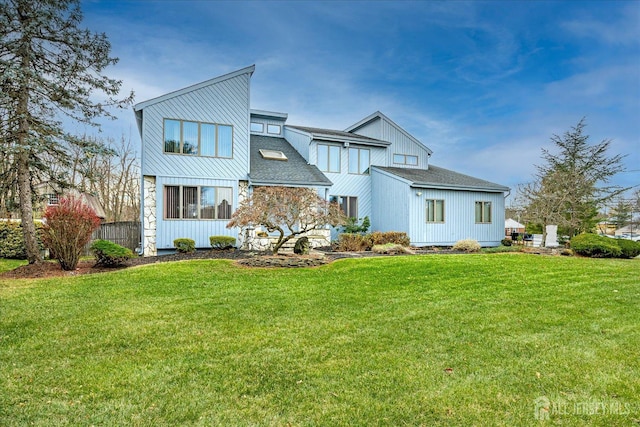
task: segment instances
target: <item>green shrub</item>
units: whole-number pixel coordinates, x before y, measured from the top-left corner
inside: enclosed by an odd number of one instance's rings
[[[509,239],[505,238],[501,240],[501,245],[504,246],[512,246],[512,242],[513,243],[511,239]]]
[[[226,236],[210,236],[209,238],[212,249],[218,250],[222,250],[229,249],[234,247],[236,243],[236,239],[234,237]]]
[[[358,219],[354,217],[347,218],[346,223],[342,229],[343,233],[347,233],[351,234],[356,233],[365,234],[368,230],[370,226],[370,221],[368,216],[365,216],[362,220],[362,224],[358,224]]]
[[[615,242],[621,249],[621,258],[634,258],[640,255],[640,242],[636,242],[631,240],[625,239],[616,239]]]
[[[452,249],[458,251],[462,251],[471,253],[473,252],[477,252],[481,250],[481,246],[476,240],[472,239],[464,239],[456,242]]]
[[[619,257],[623,254],[620,246],[618,246],[614,240],[606,237],[588,233],[584,233],[573,237],[570,242],[571,249],[577,254],[585,256],[603,258],[612,258]]]
[[[100,265],[108,267],[113,267],[118,266],[130,259],[136,257],[131,250],[108,240],[95,240],[90,247],[90,249],[93,253],[96,260],[96,265]]]
[[[195,242],[193,239],[185,238],[178,238],[173,241],[174,247],[175,247],[177,252],[182,253],[190,253],[195,252]]]
[[[27,259],[22,227],[20,222],[14,222],[2,221],[0,224],[0,258],[13,259]],[[38,243],[41,250],[45,248],[42,242],[42,224],[38,222],[35,223]]]
[[[372,246],[372,243],[369,235],[365,235],[352,233],[343,233],[339,235],[337,243],[335,245],[335,249],[338,251],[363,251],[370,250]]]
[[[63,270],[68,271],[75,269],[85,245],[90,241],[92,232],[100,226],[100,220],[92,209],[79,199],[69,198],[61,198],[58,205],[48,207],[44,214],[45,223],[43,227],[43,239],[45,246],[49,248],[51,256],[57,260]]]
[[[413,252],[406,246],[400,244],[390,243],[380,245],[374,245],[371,250],[371,251],[378,254],[413,254]]]
[[[389,243],[402,245],[403,246],[410,246],[410,240],[407,234],[403,232],[397,232],[391,231],[389,232],[374,232],[370,234],[372,245],[384,245]]]

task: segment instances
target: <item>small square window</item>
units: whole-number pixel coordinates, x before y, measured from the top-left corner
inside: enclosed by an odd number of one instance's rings
[[[263,123],[251,122],[250,127],[251,132],[265,133],[264,132],[264,125]]]
[[[267,127],[267,133],[271,134],[275,134],[279,135],[281,132],[281,127],[282,126],[269,124]]]

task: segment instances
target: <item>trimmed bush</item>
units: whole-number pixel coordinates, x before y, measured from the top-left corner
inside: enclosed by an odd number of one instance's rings
[[[458,251],[462,251],[471,253],[476,252],[480,252],[481,248],[480,244],[474,239],[464,239],[456,242],[452,249]]]
[[[135,257],[135,256],[131,250],[108,240],[95,240],[90,247],[90,249],[93,253],[96,260],[96,265],[101,265],[107,267],[113,267],[121,265],[128,260]]]
[[[368,216],[365,216],[362,220],[362,224],[358,224],[358,219],[354,217],[347,218],[346,222],[342,229],[342,233],[351,233],[349,234],[355,233],[366,234],[370,226],[370,221]]]
[[[504,246],[512,246],[512,242],[513,243],[511,239],[509,239],[505,238],[501,240],[501,245]]]
[[[49,248],[51,257],[57,259],[62,269],[66,271],[75,270],[84,247],[90,241],[92,232],[100,226],[100,220],[91,208],[83,204],[81,200],[72,198],[61,198],[57,206],[49,206],[44,213],[43,239],[45,246]]]
[[[406,246],[400,244],[390,243],[380,245],[374,245],[371,249],[373,253],[382,254],[413,254],[413,252]]]
[[[616,239],[615,242],[621,249],[621,258],[634,258],[640,255],[640,242],[636,242],[631,240],[625,239]]]
[[[209,237],[211,248],[217,250],[221,250],[230,249],[234,247],[236,243],[236,239],[234,237],[226,236],[211,236]]]
[[[605,258],[612,258],[619,257],[623,254],[620,246],[618,246],[614,240],[606,237],[588,233],[584,233],[573,237],[570,242],[571,249],[577,254],[590,257]]]
[[[195,252],[195,242],[193,239],[185,238],[178,238],[173,241],[174,247],[175,247],[177,252],[182,253],[190,253]]]
[[[9,222],[2,221],[0,224],[0,258],[13,259],[27,259],[22,227],[20,222]],[[45,247],[42,242],[42,224],[38,222],[35,223],[38,243],[41,250]]]
[[[310,243],[308,237],[304,236],[297,240],[294,246],[294,252],[295,254],[304,255],[308,255],[310,251]]]
[[[363,251],[370,250],[372,246],[372,243],[369,235],[365,235],[352,233],[343,233],[339,235],[337,243],[335,245],[335,249],[338,251]]]
[[[374,232],[370,234],[370,237],[373,245],[384,245],[389,243],[396,244],[404,246],[410,246],[410,240],[407,234],[403,232],[397,232],[391,231],[389,232]]]

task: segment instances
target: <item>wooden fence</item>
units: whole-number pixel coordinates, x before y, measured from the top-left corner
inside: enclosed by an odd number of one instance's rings
[[[92,241],[101,239],[108,240],[135,251],[140,243],[140,238],[141,226],[140,222],[132,221],[130,222],[122,222],[104,223],[92,234],[91,241],[85,249],[86,254],[90,254],[88,249]]]

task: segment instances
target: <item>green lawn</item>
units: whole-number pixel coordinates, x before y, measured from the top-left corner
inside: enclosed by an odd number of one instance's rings
[[[503,425],[636,426],[640,415],[640,261],[553,257],[518,254],[480,254],[476,255],[435,255],[344,260],[316,269],[278,270],[238,268],[229,262],[205,260],[152,265],[105,274],[50,280],[0,280],[0,425],[138,425],[142,426],[209,425],[339,426],[344,425]],[[549,422],[535,420],[535,404],[549,400]]]

